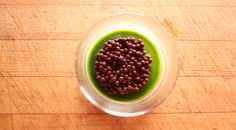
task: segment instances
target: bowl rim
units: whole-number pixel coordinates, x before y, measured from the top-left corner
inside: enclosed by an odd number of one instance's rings
[[[136,116],[144,114],[150,111],[154,108],[160,105],[170,94],[174,88],[178,75],[179,71],[178,70],[179,66],[176,45],[175,47],[174,41],[170,35],[170,34],[164,27],[159,24],[158,25],[154,27],[158,27],[161,28],[162,33],[166,33],[164,34],[164,38],[167,34],[168,35],[170,36],[166,36],[171,39],[167,41],[169,42],[167,43],[171,43],[172,49],[173,50],[174,50],[173,54],[175,54],[174,59],[174,61],[176,64],[173,70],[174,70],[173,75],[174,75],[171,81],[173,83],[169,83],[169,88],[167,92],[166,92],[164,96],[160,96],[163,98],[157,102],[159,103],[156,103],[141,111],[129,112],[131,111],[115,111],[110,109],[105,106],[105,107],[100,104],[87,92],[86,87],[85,87],[82,85],[80,85],[80,88],[85,97],[94,105],[105,112],[115,116],[128,117]],[[95,27],[100,24],[104,22],[104,20],[113,19],[119,17],[135,17],[144,18],[153,23],[157,23],[155,21],[145,16],[133,14],[123,14],[119,15],[116,15],[108,17],[100,21],[95,24],[86,33],[87,34]],[[83,39],[81,43],[79,45],[77,51],[77,58],[75,62],[75,65],[77,73],[78,80],[81,84],[81,80],[83,83],[83,78],[81,78],[82,76],[78,74],[83,74],[83,72],[80,73],[79,70],[80,70],[79,65],[78,59],[81,47],[84,39]],[[159,87],[157,87],[154,89],[145,96],[145,99],[155,92]],[[165,52],[163,48],[163,54],[159,52],[159,53],[162,57],[162,61],[167,62],[165,56],[164,52]],[[161,76],[159,80],[156,85],[157,85],[162,82],[161,81],[164,76]],[[117,105],[130,105],[131,102],[124,101],[128,103],[123,104],[119,104]],[[166,69],[162,70],[162,75],[166,75],[167,74],[163,71],[167,70]],[[85,69],[87,64],[87,63],[82,65]],[[167,66],[162,63],[162,67],[166,67]],[[117,104],[114,100],[111,99],[112,102]],[[141,105],[147,102],[148,101],[146,101],[141,104],[139,103],[139,105]],[[89,78],[87,74],[85,74],[87,78]],[[118,101],[118,103],[123,103],[125,102],[122,102]],[[161,47],[160,48],[156,48],[160,51]],[[151,40],[148,36],[147,38],[151,41]],[[99,94],[100,94],[100,92],[96,93]],[[104,99],[108,99],[110,98],[106,98]],[[108,107],[112,107],[110,106],[108,105]],[[84,38],[86,38],[86,35],[85,36]],[[100,95],[104,96],[103,94]],[[141,101],[136,101],[139,102],[140,102]],[[98,39],[100,38],[95,38]]]
[[[141,96],[136,99],[125,101],[120,101],[112,99],[106,96],[99,91],[95,85],[91,80],[91,76],[90,78],[89,73],[87,73],[86,74],[86,76],[90,84],[90,86],[94,88],[97,93],[105,99],[118,104],[135,104],[135,103],[147,100],[153,95],[158,88],[158,87],[160,83],[162,79],[163,81],[163,76],[165,73],[165,62],[166,62],[164,57],[162,48],[157,44],[153,43],[155,42],[153,41],[147,37],[146,38],[152,42],[153,46],[155,46],[158,51],[158,53],[161,63],[159,63],[161,71],[162,72],[158,74],[160,75],[156,78],[158,81],[156,81],[154,85],[155,87],[149,92],[144,95]],[[127,30],[123,29],[116,30],[115,29],[111,31],[107,30],[105,31],[97,37],[95,39],[93,43],[97,43],[100,39],[110,33],[112,33],[118,31],[125,31]],[[89,55],[86,55],[86,72],[90,69],[88,67],[89,57],[90,59]],[[95,45],[96,44],[91,44],[87,52],[90,53]],[[136,33],[143,35],[141,32],[137,32],[133,31]]]

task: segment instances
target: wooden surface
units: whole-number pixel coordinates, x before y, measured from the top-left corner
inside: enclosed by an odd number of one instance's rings
[[[107,129],[117,130],[160,129],[209,129],[218,130],[227,129],[236,130],[236,124],[236,8],[236,0],[0,0],[0,129],[3,130],[58,129],[102,130]],[[121,118],[108,115],[102,112],[90,104],[80,92],[76,76],[74,64],[76,49],[80,42],[84,32],[97,21],[108,16],[129,12],[137,13],[146,15],[161,23],[173,36],[176,41],[180,63],[179,67],[180,71],[176,86],[171,94],[164,103],[148,114],[139,117],[131,118]]]

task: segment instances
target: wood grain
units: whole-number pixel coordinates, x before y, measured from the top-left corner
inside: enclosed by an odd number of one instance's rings
[[[235,129],[236,127],[235,123],[236,119],[236,113],[229,114],[215,113],[208,113],[206,114],[149,114],[144,116],[133,118],[123,118],[113,117],[106,115],[30,115],[27,114],[23,115],[13,115],[14,129],[17,130],[33,129],[44,130],[48,130],[55,129],[59,130],[63,129],[67,129],[94,130],[94,129],[101,130],[105,129],[118,130],[123,129],[136,130],[138,127],[140,130],[153,129],[179,129],[183,130],[188,129]]]
[[[128,6],[124,8],[123,6],[117,6],[103,5],[99,6],[83,5],[66,5],[68,6],[54,5],[0,5],[0,19],[1,23],[0,30],[0,39],[80,39],[82,34],[93,24],[97,21],[109,16],[124,13],[134,12],[148,16],[161,23],[171,32],[176,40],[225,40],[236,41],[236,24],[235,20],[236,20],[235,14],[232,9],[236,7],[197,7],[155,6]]]
[[[7,40],[0,40],[0,55],[2,56],[0,59],[0,76],[9,76],[7,77],[16,76],[76,76],[75,69],[76,51],[79,44],[81,40],[13,40],[15,41]],[[229,77],[236,76],[236,45],[234,41],[177,41],[176,43],[178,51],[180,67],[180,76],[220,76]]]
[[[176,86],[173,92],[167,100],[158,108],[153,112],[156,113],[182,113],[186,112],[189,113],[194,112],[192,113],[201,112],[206,113],[217,112],[221,113],[222,112],[235,112],[236,104],[236,97],[235,99],[233,95],[235,95],[236,89],[235,91],[234,87],[236,83],[236,78],[232,78],[210,77],[179,77],[177,81]]]
[[[236,0],[0,0],[0,130],[29,130],[33,129],[38,130],[65,129],[98,130],[109,129],[116,130],[127,129],[131,130],[144,129],[219,129],[236,130],[236,87],[236,15]],[[175,39],[179,58],[179,76],[172,94],[157,108],[148,114],[139,117],[131,118],[121,118],[108,115],[100,111],[87,101],[80,91],[75,71],[76,50],[85,31],[97,21],[109,16],[125,13],[134,13],[143,14],[152,18],[163,25]]]
[[[0,113],[0,129],[3,130],[12,130],[12,124],[11,115],[1,115]]]
[[[192,1],[186,0],[118,0],[120,1],[114,0],[72,0],[0,0],[0,4],[41,4],[39,5],[46,4],[60,4],[64,5],[73,4],[95,5],[123,5],[127,6],[138,5],[143,5],[147,6],[151,5],[170,6],[235,6],[236,4],[236,2],[232,0],[190,0]]]
[[[74,130],[78,129],[83,130],[94,130],[94,129],[98,130],[102,130],[107,129],[111,130],[115,127],[113,121],[110,119],[114,118],[112,116],[104,115],[59,115],[61,114],[55,115],[30,115],[26,114],[24,115],[13,115],[13,117],[14,129],[17,130],[32,129],[45,130],[58,129],[56,130],[67,129],[71,130],[70,129]]]
[[[211,42],[207,41],[181,41],[176,43],[177,47],[180,61],[180,71],[179,76],[224,76],[222,77],[229,76],[235,76],[236,70],[236,42],[232,41],[233,42],[223,41],[215,41]]]
[[[5,83],[7,88],[9,88],[9,94],[11,110],[12,113],[63,113],[94,114],[101,114],[103,113],[91,105],[84,97],[81,93],[79,89],[79,85],[76,77],[18,77],[4,78],[0,78],[0,83],[3,84]],[[229,78],[215,77],[179,77],[175,88],[173,92],[167,100],[159,107],[152,112],[155,113],[192,113],[201,112],[205,113],[210,112],[236,112],[236,99],[234,95],[236,94],[236,90],[235,86],[236,82],[236,78],[234,77]],[[5,110],[10,107],[5,106]]]
[[[1,76],[75,76],[75,68],[76,50],[78,45],[80,41],[76,41],[69,40],[71,41],[49,40],[41,40],[31,41],[27,40],[13,41],[5,40],[0,42],[0,56],[1,54],[0,62],[1,62],[0,66],[0,70]]]
[[[21,78],[6,78],[1,80],[1,82],[8,82],[8,87],[10,92],[10,96],[12,113],[102,113],[90,104],[84,97],[79,90],[79,86],[77,82],[77,78],[63,77],[51,77],[47,78],[43,77],[23,77]]]
[[[9,93],[9,89],[7,87],[8,83],[6,82],[1,82],[0,85],[1,83],[0,88],[0,114],[3,113],[9,113],[11,112],[10,107],[10,100],[9,96],[10,97]]]

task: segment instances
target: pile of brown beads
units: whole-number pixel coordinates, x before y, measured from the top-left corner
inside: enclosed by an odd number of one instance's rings
[[[150,68],[152,60],[150,56],[147,55],[145,50],[144,45],[142,40],[137,40],[133,38],[118,37],[118,38],[112,40],[108,40],[100,51],[96,56],[96,61],[94,65],[95,72],[96,74],[96,78],[105,89],[109,95],[113,95],[118,94],[125,95],[136,92],[143,88],[149,80],[150,74]]]

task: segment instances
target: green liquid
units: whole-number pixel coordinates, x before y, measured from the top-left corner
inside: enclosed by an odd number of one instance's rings
[[[99,91],[102,95],[110,99],[117,101],[132,101],[137,100],[149,94],[156,86],[160,79],[162,71],[162,66],[160,58],[160,54],[154,43],[146,37],[140,33],[128,30],[119,30],[117,31],[111,32],[105,35],[96,41],[90,49],[89,52],[87,59],[87,63],[88,73],[90,80],[92,83],[94,88]],[[102,48],[106,41],[113,39],[118,37],[133,37],[136,39],[141,39],[143,40],[146,51],[151,57],[152,58],[150,79],[149,80],[147,84],[139,91],[138,92],[127,95],[109,95],[97,80],[95,74],[94,68],[94,64],[96,60],[96,56],[95,56],[100,50]]]

